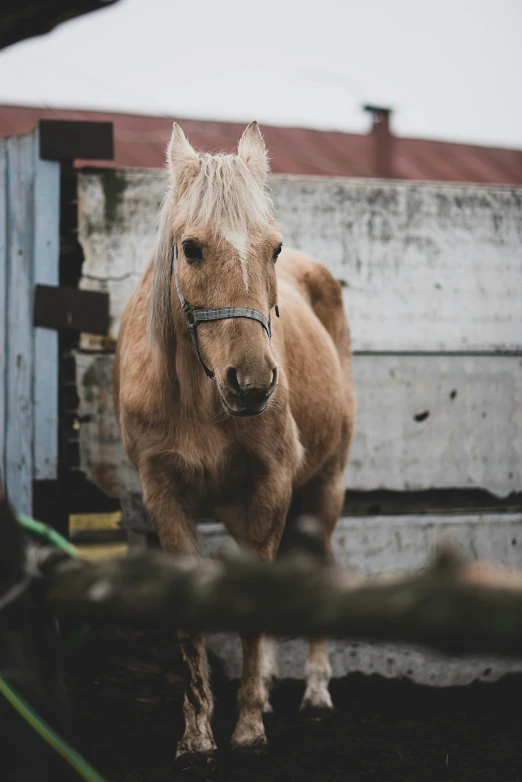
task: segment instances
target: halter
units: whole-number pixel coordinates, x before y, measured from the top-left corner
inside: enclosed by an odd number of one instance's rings
[[[196,355],[207,376],[211,379],[215,378],[214,374],[205,364],[200,353],[197,337],[197,328],[200,323],[235,318],[245,318],[258,321],[267,333],[269,344],[271,340],[271,319],[269,314],[268,320],[260,311],[252,308],[240,306],[233,306],[217,308],[206,308],[194,307],[185,300],[180,288],[177,272],[177,261],[178,255],[177,244],[173,242],[172,263],[172,269],[175,281],[178,298],[181,306],[186,316],[186,323]],[[279,312],[277,304],[275,309],[278,318]]]

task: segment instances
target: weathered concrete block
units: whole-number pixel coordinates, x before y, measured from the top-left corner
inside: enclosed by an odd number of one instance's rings
[[[346,489],[373,490],[383,488],[403,491],[436,488],[482,488],[500,496],[522,491],[522,438],[516,435],[522,428],[522,358],[514,356],[391,356],[357,355],[354,359],[353,373],[358,401],[358,417],[352,451],[346,473]],[[80,396],[80,445],[81,467],[89,477],[111,495],[140,492],[138,480],[123,451],[112,400],[112,355],[77,353],[77,388]]]
[[[285,244],[302,250],[322,260],[344,284],[345,303],[352,327],[355,351],[390,351],[453,352],[519,350],[522,346],[522,309],[519,305],[519,292],[522,288],[522,188],[305,177],[275,176],[271,178],[274,201]],[[83,287],[107,291],[111,294],[112,341],[116,338],[123,308],[150,257],[154,243],[157,211],[166,188],[166,173],[155,170],[119,170],[79,175],[79,236],[85,255]],[[105,343],[100,338],[84,335],[83,347],[95,348]]]

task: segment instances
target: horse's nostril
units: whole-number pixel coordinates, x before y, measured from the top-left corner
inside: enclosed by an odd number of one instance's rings
[[[227,369],[226,375],[227,383],[231,391],[237,394],[240,393],[240,388],[238,380],[236,368],[231,367]]]
[[[255,405],[262,400],[266,400],[273,392],[277,384],[278,376],[277,368],[273,369],[271,375],[271,381],[269,386],[264,385],[261,381],[258,386],[254,377],[238,375],[237,370],[233,367],[229,367],[226,371],[225,378],[229,390],[237,398],[241,400],[245,404],[249,402]]]

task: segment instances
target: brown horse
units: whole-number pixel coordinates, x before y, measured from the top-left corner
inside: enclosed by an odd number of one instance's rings
[[[167,154],[171,183],[160,212],[157,243],[150,263],[127,306],[122,321],[114,367],[115,400],[125,448],[139,475],[145,505],[164,549],[197,553],[197,534],[191,521],[200,503],[209,504],[236,540],[261,558],[271,559],[276,555],[286,522],[292,523],[293,507],[320,520],[325,553],[331,554],[330,539],[343,504],[345,469],[354,422],[350,337],[339,285],[323,265],[296,251],[283,251],[267,188],[268,158],[261,133],[255,121],[245,129],[236,154],[197,154],[175,123]],[[274,646],[257,637],[243,637],[243,672],[238,696],[239,719],[231,742],[240,749],[266,743],[262,714],[269,709],[269,688],[278,670]],[[176,754],[214,752],[215,746],[211,725],[213,707],[203,636],[179,631],[186,672],[185,731]],[[332,708],[328,685],[331,673],[324,641],[310,643],[303,707]]]

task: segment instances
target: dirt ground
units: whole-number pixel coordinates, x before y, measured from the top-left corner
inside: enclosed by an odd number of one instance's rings
[[[235,718],[236,685],[226,682],[218,670],[214,670],[214,689],[216,694],[215,733],[220,749],[218,760],[218,778],[227,782],[385,782],[408,780],[415,782],[522,782],[522,677],[509,677],[496,684],[476,684],[467,688],[428,689],[403,681],[393,681],[354,674],[332,682],[331,689],[336,708],[332,717],[323,722],[304,720],[297,711],[304,684],[289,680],[280,682],[273,695],[274,715],[266,719],[269,750],[263,757],[239,758],[227,748]],[[175,747],[182,730],[182,689],[178,653],[167,633],[141,633],[115,630],[94,634],[68,661],[68,681],[74,713],[74,727],[80,749],[109,782],[186,782],[192,775],[177,768],[174,759]]]

